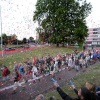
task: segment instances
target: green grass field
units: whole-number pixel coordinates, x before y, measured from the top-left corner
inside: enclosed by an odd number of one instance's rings
[[[87,72],[82,73],[75,77],[74,77],[72,81],[73,81],[77,89],[78,89],[83,86],[84,86],[87,81],[90,82],[91,82],[98,86],[99,85],[100,87],[100,61],[99,64],[95,66],[95,65],[89,68]],[[49,92],[43,95],[45,95],[45,100],[49,100],[50,95],[51,96],[53,96],[58,100],[62,100],[60,96],[56,90],[54,90]],[[76,96],[72,88],[71,89],[69,84],[68,86],[67,83],[63,86],[60,87],[69,95],[74,98],[75,96],[76,98]]]

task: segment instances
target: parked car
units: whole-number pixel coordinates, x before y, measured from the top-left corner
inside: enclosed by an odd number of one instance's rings
[[[7,47],[4,49],[7,51],[11,50],[15,50],[15,48]]]

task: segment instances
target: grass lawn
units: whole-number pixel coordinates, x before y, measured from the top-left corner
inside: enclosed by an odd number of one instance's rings
[[[74,77],[72,81],[73,81],[77,89],[78,89],[86,84],[84,83],[88,81],[100,86],[100,61],[99,64],[95,66],[95,65],[89,68],[87,72],[82,73],[75,77]],[[54,90],[49,92],[43,95],[45,95],[45,100],[49,100],[50,95],[51,96],[53,96],[58,100],[62,100],[60,96],[56,90]],[[67,85],[67,83],[63,86],[60,87],[66,92],[66,93],[72,97],[75,97],[76,95],[73,90],[74,89],[70,88],[70,85]]]
[[[62,55],[66,53],[70,53],[74,50],[76,49],[74,48],[69,48],[57,47],[59,48],[55,47],[43,47],[45,48],[41,47],[43,48],[39,48],[33,49],[35,50],[21,52],[10,55],[4,56],[5,57],[0,57],[0,63],[6,65],[11,69],[13,66],[13,62],[15,61],[19,62],[23,62],[26,61],[27,57],[28,58],[32,59],[34,57],[38,57],[47,56],[48,54],[52,56],[56,56],[58,54]]]

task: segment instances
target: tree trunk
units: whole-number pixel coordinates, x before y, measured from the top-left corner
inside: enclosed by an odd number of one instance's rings
[[[78,43],[79,47],[83,49],[83,42],[80,42]]]
[[[56,43],[56,46],[59,47],[59,43]]]
[[[62,47],[65,47],[64,42],[62,43]]]

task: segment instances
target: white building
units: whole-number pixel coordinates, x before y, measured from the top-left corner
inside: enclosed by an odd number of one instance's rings
[[[99,46],[100,46],[100,28],[92,28],[88,30],[88,34],[89,34],[86,40],[86,44],[90,45]]]

